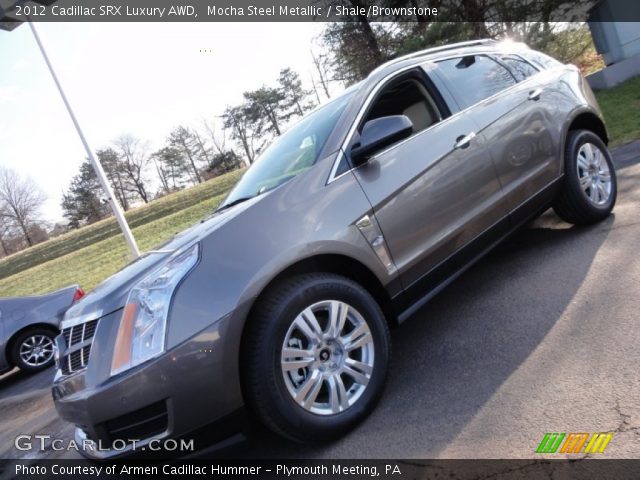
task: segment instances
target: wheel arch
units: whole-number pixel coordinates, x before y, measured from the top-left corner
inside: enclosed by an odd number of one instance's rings
[[[7,365],[15,368],[15,363],[12,358],[11,353],[13,349],[18,337],[22,334],[28,331],[42,328],[50,331],[57,336],[60,332],[60,330],[54,326],[48,323],[44,323],[35,323],[25,326],[13,333],[7,342],[4,354]]]
[[[248,313],[243,330],[243,334],[256,306],[261,298],[269,293],[270,289],[283,280],[298,275],[308,273],[331,273],[349,278],[359,284],[373,296],[381,308],[390,327],[397,325],[397,315],[393,307],[390,296],[378,278],[368,267],[358,260],[343,254],[318,254],[300,260],[288,266],[271,278],[254,299]]]
[[[609,139],[606,127],[602,119],[594,112],[588,109],[577,111],[567,126],[565,133],[565,139],[569,132],[570,131],[583,129],[591,131],[600,137],[605,144],[608,145]]]

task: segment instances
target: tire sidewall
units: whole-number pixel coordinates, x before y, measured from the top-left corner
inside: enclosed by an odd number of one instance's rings
[[[389,355],[388,329],[382,312],[377,304],[369,294],[351,281],[337,277],[330,279],[317,279],[305,285],[303,289],[288,297],[281,305],[281,309],[272,320],[273,325],[268,338],[263,339],[270,367],[270,380],[273,386],[273,407],[279,416],[286,419],[293,427],[311,430],[321,440],[333,438],[354,425],[371,411],[378,399],[385,382]],[[356,403],[343,412],[333,415],[321,415],[309,412],[295,402],[288,391],[281,370],[281,357],[282,345],[289,328],[297,315],[310,305],[325,300],[338,300],[348,304],[359,312],[368,324],[374,343],[374,368],[366,388]]]
[[[11,355],[12,363],[21,370],[27,372],[37,372],[49,368],[54,362],[54,355],[47,363],[37,366],[32,366],[24,363],[20,355],[20,348],[24,341],[28,338],[35,335],[44,335],[50,338],[54,344],[55,349],[55,333],[47,329],[34,329],[23,332],[19,335],[13,343],[11,351]]]
[[[615,204],[617,195],[617,181],[615,170],[609,150],[602,140],[595,134],[586,130],[580,130],[570,134],[567,144],[565,163],[565,173],[567,186],[574,191],[575,196],[581,199],[586,207],[590,209],[595,213],[603,215],[607,215],[613,208]],[[590,143],[596,145],[601,151],[608,166],[611,177],[611,192],[606,203],[602,205],[596,205],[592,203],[584,191],[580,186],[578,174],[577,157],[579,150],[585,143]]]

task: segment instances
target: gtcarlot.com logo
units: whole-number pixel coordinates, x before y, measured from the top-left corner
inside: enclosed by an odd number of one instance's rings
[[[546,433],[535,452],[537,453],[565,453],[569,454],[588,453],[603,453],[613,437],[613,433],[595,433],[591,434],[587,433]]]
[[[27,451],[34,450],[45,451],[49,450],[58,451],[89,451],[106,452],[135,450],[166,451],[172,451],[189,452],[194,451],[195,444],[193,439],[164,439],[156,438],[143,442],[138,439],[117,439],[110,443],[103,443],[101,440],[95,441],[86,438],[82,440],[54,438],[50,435],[40,434],[33,435],[27,434],[21,434],[16,437],[14,441],[14,447],[20,451]]]

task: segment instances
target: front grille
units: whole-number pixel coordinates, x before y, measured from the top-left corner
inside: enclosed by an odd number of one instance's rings
[[[63,329],[62,334],[66,345],[65,354],[60,357],[60,368],[63,375],[68,375],[79,371],[83,369],[87,366],[89,359],[93,337],[97,328],[98,320],[91,321],[79,324]]]
[[[131,440],[143,440],[162,433],[166,431],[168,427],[168,414],[166,402],[167,401],[163,400],[108,421],[104,423],[104,428],[108,437],[108,442],[112,443],[117,440],[123,440],[125,443]]]

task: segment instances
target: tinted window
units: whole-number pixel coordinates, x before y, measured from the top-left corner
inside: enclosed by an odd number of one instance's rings
[[[521,81],[535,74],[539,71],[529,63],[518,57],[514,56],[501,56],[500,59],[511,71],[511,72],[515,77],[517,81]]]
[[[454,90],[463,109],[485,99],[515,84],[515,79],[507,69],[495,61],[485,56],[475,55],[438,62],[438,69]]]

